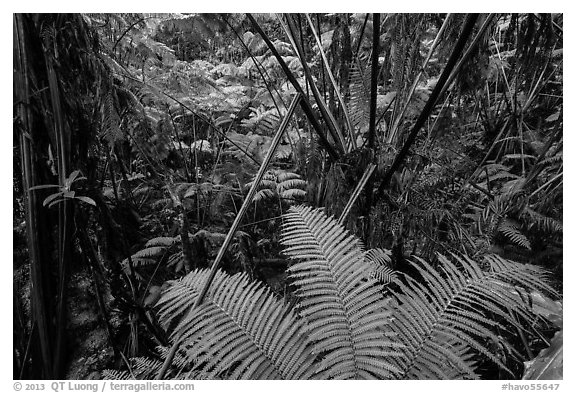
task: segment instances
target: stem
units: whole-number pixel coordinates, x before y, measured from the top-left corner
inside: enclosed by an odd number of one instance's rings
[[[377,196],[381,197],[391,180],[393,175],[400,167],[403,161],[406,157],[410,148],[415,141],[418,133],[424,124],[431,112],[440,94],[448,79],[451,72],[455,65],[458,58],[462,52],[466,42],[471,34],[478,16],[477,14],[468,14],[461,34],[449,59],[433,91],[401,150],[396,156],[391,166],[385,174],[378,190]]]
[[[448,14],[445,19],[440,30],[439,30],[431,47],[418,75],[415,78],[409,91],[405,102],[403,107],[390,130],[389,135],[387,139],[388,143],[392,143],[397,133],[398,128],[404,117],[406,111],[413,96],[419,81],[423,74],[436,48],[440,41],[442,34],[448,25],[450,19],[452,14]]]
[[[378,63],[380,32],[380,13],[373,13],[373,39],[372,48],[371,71],[370,111],[369,115],[368,148],[372,157],[372,161],[375,161],[376,154],[375,154],[376,124],[377,85],[378,79]],[[364,214],[368,227],[365,233],[369,233],[370,221],[368,217],[372,208],[374,183],[369,175],[366,179],[366,204],[364,208]],[[375,167],[373,167],[370,173],[371,174]]]
[[[320,143],[326,150],[333,160],[337,160],[340,155],[330,143],[322,130],[318,121],[315,116],[309,101],[306,99],[302,88],[285,62],[280,55],[268,37],[263,31],[251,14],[246,15],[253,25],[255,29],[261,36],[273,54],[275,56],[287,77],[298,93],[302,96],[300,102],[301,106],[307,117],[320,139]]]
[[[352,207],[358,198],[362,190],[365,186],[368,181],[376,168],[375,164],[370,163],[367,167],[363,174],[363,175],[352,194],[338,220],[338,224],[343,225]]]
[[[320,53],[328,75],[331,82],[332,82],[333,88],[337,96],[345,118],[348,130],[351,145],[352,149],[356,149],[356,142],[354,136],[354,131],[344,99],[341,94],[337,83],[331,71],[326,54],[325,54],[318,34],[315,29],[311,20],[307,13],[305,15],[307,20],[311,28],[311,30],[314,36]],[[324,72],[324,67],[322,67],[322,72]]]

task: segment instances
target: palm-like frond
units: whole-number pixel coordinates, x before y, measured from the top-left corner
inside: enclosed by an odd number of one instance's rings
[[[517,286],[549,292],[554,292],[544,281],[542,270],[537,267],[504,260],[497,256],[487,256],[486,261],[490,267],[487,271],[481,270],[475,262],[468,258],[454,257],[457,264],[440,255],[438,271],[419,257],[410,264],[420,273],[422,281],[406,276],[406,282],[397,281],[400,290],[393,292],[398,304],[393,325],[406,349],[405,356],[396,358],[396,366],[402,370],[401,378],[412,379],[435,379],[460,377],[475,378],[474,365],[465,355],[478,352],[506,370],[506,365],[488,348],[493,344],[500,345],[509,352],[514,352],[509,344],[494,333],[495,327],[504,330],[511,325],[524,329],[513,315],[518,315],[524,326],[528,326],[535,318],[520,297],[508,287],[500,284],[504,282]]]
[[[250,280],[246,274],[242,273],[231,276],[219,271],[208,291],[203,303],[194,310],[190,310],[209,274],[208,270],[196,270],[174,284],[160,300],[160,318],[166,326],[178,324],[172,336],[184,331],[183,342],[187,353],[195,358],[195,364],[203,369],[209,379],[225,374],[228,379],[302,379],[311,378],[313,371],[312,365],[314,358],[307,344],[304,321],[298,319],[285,303],[275,298],[270,291],[261,284]]]
[[[320,367],[326,378],[389,378],[397,369],[390,360],[401,355],[389,325],[391,314],[375,280],[369,277],[360,242],[333,219],[326,216],[321,211],[301,206],[292,208],[286,215],[281,243],[287,248],[283,251],[297,262],[289,268],[290,277],[297,288],[296,294],[299,299],[299,313],[309,321],[308,329],[316,353],[323,357]]]

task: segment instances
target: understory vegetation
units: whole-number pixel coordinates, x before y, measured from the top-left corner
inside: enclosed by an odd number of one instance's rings
[[[14,251],[14,326],[13,371],[15,379],[562,379],[563,219],[563,16],[559,14],[357,14],[14,14],[13,219]]]

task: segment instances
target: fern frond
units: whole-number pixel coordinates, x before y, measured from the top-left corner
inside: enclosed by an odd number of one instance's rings
[[[370,277],[385,285],[393,281],[396,275],[394,271],[391,267],[392,262],[391,257],[391,251],[378,248],[376,249],[370,249],[364,253],[364,260],[370,265]]]
[[[152,239],[151,239],[147,242],[145,246],[146,248],[155,247],[170,247],[175,244],[179,242],[179,241],[178,237],[157,237]]]
[[[296,173],[291,172],[287,171],[276,171],[276,178],[278,183],[283,183],[289,180],[300,179],[302,178]]]
[[[162,362],[158,360],[145,357],[138,357],[130,359],[130,361],[133,375],[138,379],[142,379],[145,380],[150,379],[154,379],[160,370],[162,366]]]
[[[273,198],[277,194],[272,190],[268,188],[263,188],[256,193],[253,199],[255,203],[256,202]]]
[[[540,230],[550,233],[558,234],[562,234],[563,230],[563,223],[552,218],[539,213],[534,210],[530,208],[526,208],[523,213],[529,223],[530,226],[533,226]]]
[[[494,255],[487,256],[486,261],[490,266],[489,271],[483,271],[472,259],[453,256],[458,265],[439,254],[440,269],[436,270],[428,263],[418,258],[410,263],[420,274],[422,281],[406,275],[406,283],[397,280],[400,291],[392,291],[398,303],[393,325],[406,349],[405,356],[397,358],[397,367],[402,370],[401,378],[414,379],[434,379],[453,378],[455,373],[468,378],[475,378],[474,365],[462,354],[469,353],[481,354],[505,370],[505,366],[488,346],[493,342],[513,353],[511,346],[493,332],[493,328],[508,329],[503,324],[519,327],[528,326],[535,317],[520,297],[499,283],[503,281],[516,286],[553,293],[552,289],[543,281],[543,271],[538,267],[511,262]],[[519,315],[520,323],[514,315]]]
[[[289,189],[285,190],[280,193],[280,197],[283,199],[291,199],[304,198],[306,195],[306,191],[302,189],[296,188],[292,188],[294,189]]]
[[[258,191],[253,199],[256,202],[263,200],[279,197],[289,203],[293,199],[304,197],[306,194],[307,183],[298,174],[281,170],[271,170],[266,173],[258,186]],[[252,187],[253,181],[246,184],[246,188]]]
[[[103,370],[103,379],[110,380],[131,380],[135,379],[142,380],[151,380],[156,379],[163,364],[163,360],[165,360],[170,350],[168,347],[158,346],[156,349],[160,359],[145,357],[136,357],[129,360],[130,369],[125,371],[121,370]],[[186,357],[180,352],[176,352],[172,362],[171,370],[168,375],[173,377],[175,372],[177,373],[185,368],[189,363]]]
[[[350,118],[353,126],[357,129],[362,129],[368,125],[369,117],[369,106],[368,97],[370,97],[370,74],[368,66],[363,64],[358,57],[356,61],[351,63],[349,77],[350,101],[348,106],[350,114]]]
[[[314,352],[323,357],[320,368],[327,378],[388,378],[398,370],[389,359],[401,356],[397,341],[391,339],[392,333],[388,327],[391,314],[375,280],[368,276],[360,241],[347,233],[343,227],[320,211],[306,207],[292,207],[286,215],[281,242],[286,248],[283,252],[297,262],[288,269],[290,277],[297,288],[296,294],[299,299],[299,313],[309,321],[309,335],[314,344]]]
[[[196,270],[174,284],[163,296],[159,303],[160,309],[159,316],[166,326],[178,323],[171,337],[183,332],[183,341],[187,353],[195,356],[210,379],[225,373],[228,379],[306,379],[311,377],[313,372],[312,365],[314,358],[307,344],[305,326],[288,307],[285,303],[276,299],[269,290],[259,283],[252,281],[243,273],[232,276],[218,271],[206,295],[204,302],[194,310],[190,310],[209,274],[208,270]]]
[[[128,371],[124,371],[109,369],[107,369],[102,371],[102,378],[105,380],[129,380],[133,379],[133,378]]]
[[[498,227],[498,231],[501,233],[514,244],[527,249],[530,250],[531,246],[530,242],[525,235],[520,232],[515,223],[508,219],[504,219]]]
[[[291,179],[288,179],[278,183],[278,190],[280,193],[287,190],[294,189],[305,189],[307,184],[306,181],[303,180],[299,178],[295,178]]]
[[[243,127],[253,130],[256,133],[260,135],[269,135],[273,133],[277,126],[280,121],[278,114],[276,109],[271,109],[267,110],[255,109],[253,115],[248,119],[244,119],[241,123]]]
[[[111,145],[123,139],[124,135],[120,127],[120,118],[115,107],[115,96],[113,91],[109,90],[105,94],[102,99],[101,107],[102,117],[102,134],[104,139]]]
[[[165,247],[159,246],[155,246],[153,247],[148,247],[141,250],[135,253],[132,257],[136,259],[153,259],[159,256],[165,251]]]

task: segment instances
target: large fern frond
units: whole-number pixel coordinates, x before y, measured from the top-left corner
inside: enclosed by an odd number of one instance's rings
[[[183,331],[183,346],[198,367],[202,369],[210,379],[223,375],[228,379],[306,379],[311,377],[313,373],[312,363],[314,359],[307,344],[304,321],[298,319],[285,303],[275,298],[271,291],[258,282],[251,281],[247,275],[242,273],[231,276],[221,271],[217,272],[202,304],[194,310],[190,310],[209,274],[208,270],[196,270],[174,284],[163,296],[159,303],[161,308],[158,316],[167,327],[177,323],[177,327],[173,330],[172,338]]]
[[[529,325],[535,318],[521,298],[507,285],[500,285],[504,282],[517,286],[550,293],[554,291],[545,283],[542,270],[535,266],[519,264],[492,255],[485,257],[490,269],[482,270],[472,259],[455,257],[456,264],[440,254],[439,259],[440,266],[438,271],[422,259],[417,258],[410,263],[420,274],[421,280],[406,276],[406,282],[398,281],[399,290],[393,292],[398,304],[393,325],[406,349],[405,356],[397,358],[397,367],[402,370],[401,378],[412,379],[451,379],[457,377],[475,378],[474,365],[466,356],[474,353],[483,355],[507,371],[506,367],[490,348],[494,345],[500,346],[510,353],[514,352],[510,345],[494,332],[496,328],[504,331],[510,326],[515,326],[519,329]],[[515,315],[519,316],[522,323],[518,322]]]
[[[299,299],[299,313],[309,321],[308,328],[310,337],[314,344],[314,352],[323,358],[320,367],[326,378],[356,379],[361,378],[390,378],[393,372],[399,371],[389,359],[402,355],[397,340],[393,339],[389,324],[391,313],[376,281],[369,277],[360,242],[333,219],[321,212],[307,207],[292,207],[286,215],[281,242],[286,248],[283,252],[297,262],[289,268],[290,277],[297,288],[296,294]]]

